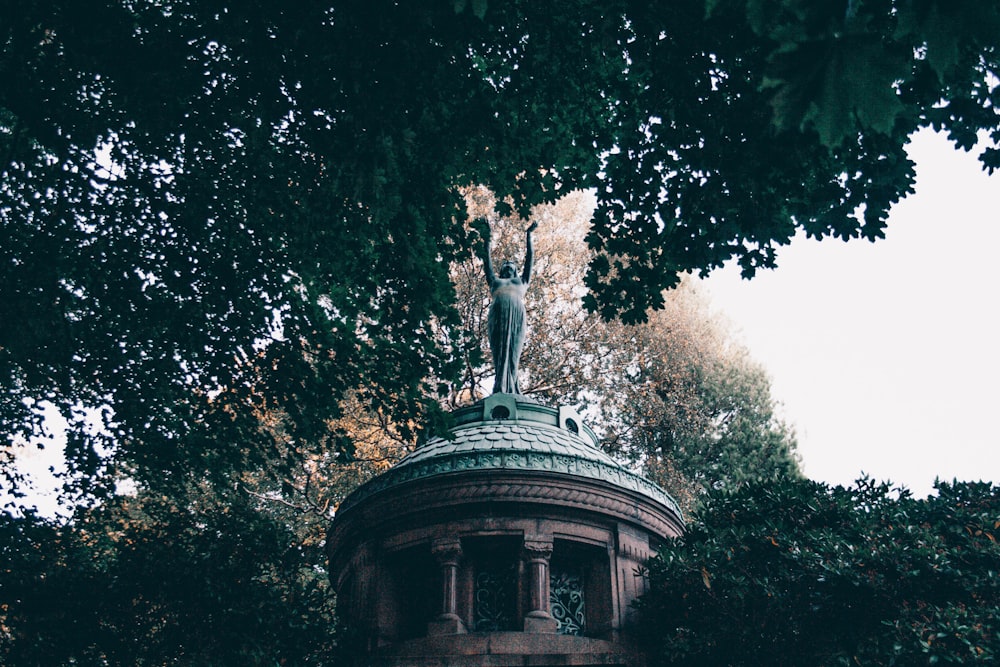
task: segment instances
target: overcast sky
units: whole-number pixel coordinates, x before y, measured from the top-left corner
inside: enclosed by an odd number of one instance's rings
[[[892,209],[885,239],[877,242],[797,239],[779,252],[779,268],[744,282],[733,265],[714,274],[704,283],[715,307],[729,318],[755,357],[771,372],[775,396],[784,404],[784,416],[796,427],[805,474],[815,479],[846,485],[863,473],[905,485],[921,497],[931,491],[934,478],[967,480],[984,479],[1000,482],[1000,334],[1000,280],[996,263],[1000,246],[1000,173],[988,178],[973,155],[955,151],[944,138],[926,130],[915,137],[909,152],[917,163],[916,192]]]

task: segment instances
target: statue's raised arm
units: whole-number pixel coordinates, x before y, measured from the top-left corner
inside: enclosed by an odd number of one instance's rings
[[[487,283],[491,290],[496,278],[491,259],[492,240],[491,235],[491,230],[488,223],[484,220],[477,220],[474,226],[479,232],[483,240],[482,258],[484,265],[484,271]]]
[[[526,230],[526,253],[524,267],[521,278],[526,287],[529,283],[533,264],[533,247],[531,234],[537,228],[538,224],[537,222],[533,222]]]
[[[526,253],[524,270],[519,277],[515,263],[508,260],[501,265],[499,275],[494,274],[490,255],[491,243],[488,225],[483,233],[485,241],[483,255],[485,277],[491,289],[492,299],[488,317],[488,335],[496,376],[493,392],[520,394],[517,375],[519,359],[524,344],[526,312],[524,298],[530,278],[533,260],[531,234],[538,226],[534,222],[526,231]]]

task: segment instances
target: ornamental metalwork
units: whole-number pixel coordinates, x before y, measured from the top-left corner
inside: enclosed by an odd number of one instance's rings
[[[583,635],[586,627],[584,585],[584,579],[582,573],[579,569],[569,569],[565,570],[553,570],[550,577],[550,596],[551,614],[557,622],[557,633],[568,635]]]
[[[506,631],[515,629],[516,608],[517,574],[514,565],[494,565],[483,566],[476,574],[475,585],[474,627],[476,631]]]

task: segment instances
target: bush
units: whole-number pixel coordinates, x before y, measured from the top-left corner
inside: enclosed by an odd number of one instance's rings
[[[685,535],[669,544],[650,564],[650,590],[640,601],[642,630],[653,665],[898,665],[993,662],[1000,651],[1000,551],[995,538],[1000,525],[1000,488],[987,483],[938,483],[937,494],[922,500],[887,484],[861,478],[852,488],[834,487],[806,480],[790,480],[768,485],[746,485],[732,492],[713,493],[691,522]]]

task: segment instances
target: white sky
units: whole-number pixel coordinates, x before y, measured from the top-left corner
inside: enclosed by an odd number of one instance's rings
[[[863,473],[909,487],[919,497],[931,492],[934,478],[1000,481],[1000,334],[1000,277],[997,272],[1000,231],[1000,173],[988,178],[973,155],[954,150],[944,137],[927,130],[916,135],[908,150],[917,164],[916,193],[892,208],[885,239],[876,242],[796,239],[778,253],[779,268],[741,281],[737,267],[730,265],[703,281],[715,307],[731,320],[736,331],[772,376],[774,395],[784,406],[784,417],[796,427],[804,471],[810,478],[847,485]]]

